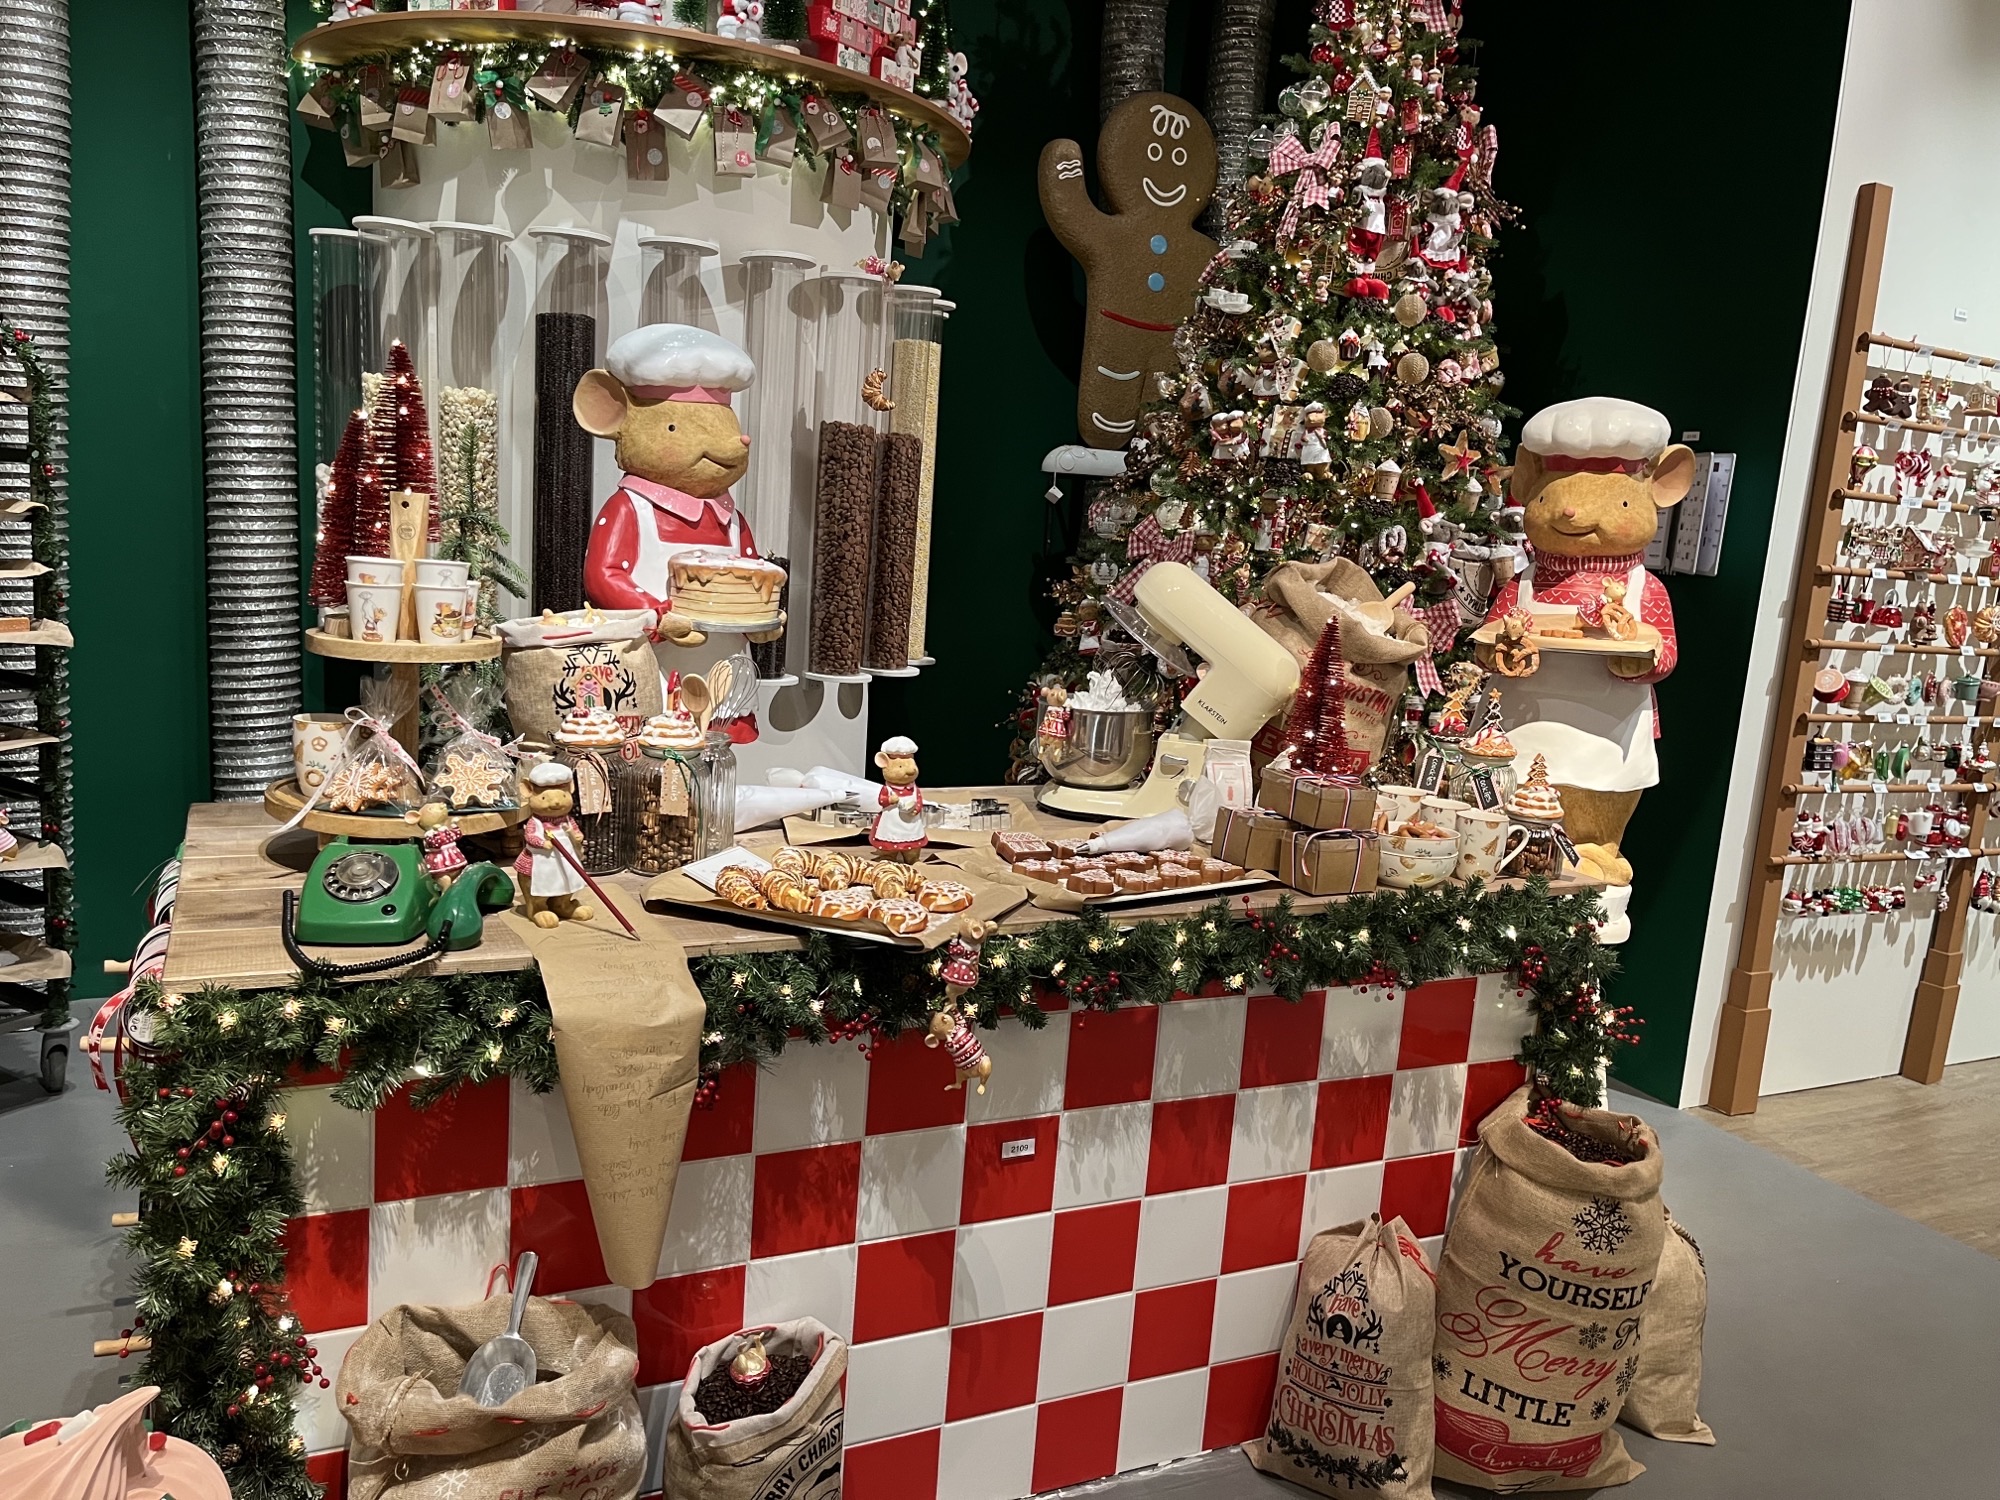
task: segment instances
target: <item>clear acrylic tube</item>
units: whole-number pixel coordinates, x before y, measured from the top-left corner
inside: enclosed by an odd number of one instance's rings
[[[400,340],[410,351],[419,379],[428,391],[433,383],[431,326],[435,297],[435,268],[432,231],[419,223],[379,216],[359,216],[352,221],[359,238],[359,263],[363,305],[362,352],[363,370],[376,375],[386,368],[390,346]]]
[[[362,338],[362,309],[359,235],[350,229],[316,228],[310,231],[312,245],[316,463],[322,489],[348,419],[361,404]]]
[[[720,246],[714,241],[679,236],[649,235],[638,238],[642,259],[640,324],[682,323],[717,332],[715,313],[700,276],[704,258],[720,255]]]
[[[912,665],[929,665],[925,636],[930,561],[941,332],[950,304],[941,300],[936,287],[897,286],[891,294],[895,338],[892,357],[890,393],[895,403],[891,416],[892,432],[909,434],[921,442],[915,530],[915,553],[909,613],[909,658]]]
[[[749,469],[735,493],[763,554],[788,569],[784,607],[799,626],[777,641],[751,647],[761,679],[791,677],[802,665],[793,648],[808,634],[798,612],[807,602],[814,475],[813,423],[815,397],[808,280],[817,263],[813,257],[791,251],[752,251],[741,256],[745,291],[745,346],[756,368],[756,379],[741,400],[743,429],[751,438]]]
[[[587,230],[551,227],[528,231],[537,241],[538,288],[535,323],[535,398],[532,609],[571,610],[582,604],[583,565],[592,513],[593,438],[577,425],[571,408],[577,382],[601,357],[600,311],[611,248],[609,237]]]
[[[456,529],[459,545],[446,555],[466,555],[481,576],[479,614],[486,620],[497,616],[497,588],[482,568],[484,541],[474,541],[479,528],[469,523],[475,513],[498,522],[500,499],[499,475],[500,345],[508,287],[508,233],[492,226],[446,222],[431,225],[439,274],[436,352],[438,380],[431,406],[435,429],[440,513],[447,518],[446,541]]]

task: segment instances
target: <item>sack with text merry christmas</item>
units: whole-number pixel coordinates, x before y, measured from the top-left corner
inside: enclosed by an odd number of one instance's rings
[[[1439,1268],[1436,1349],[1436,1473],[1444,1478],[1493,1490],[1576,1489],[1626,1482],[1642,1471],[1613,1427],[1638,1371],[1641,1324],[1659,1269],[1667,1221],[1659,1198],[1662,1164],[1657,1136],[1637,1117],[1561,1105],[1557,1122],[1600,1160],[1586,1160],[1528,1124],[1529,1090],[1524,1086],[1481,1122],[1481,1144],[1449,1229]]]
[[[665,1446],[665,1494],[677,1500],[840,1500],[844,1441],[844,1390],[848,1345],[817,1319],[807,1318],[740,1332],[700,1348],[693,1356],[668,1427]],[[802,1359],[811,1361],[801,1384],[774,1409],[719,1421],[696,1404],[705,1381],[728,1368],[753,1335],[759,1335],[772,1367]]]
[[[1267,1433],[1243,1446],[1255,1467],[1330,1496],[1367,1491],[1395,1500],[1429,1500],[1432,1494],[1432,1347],[1435,1278],[1423,1252],[1400,1217],[1387,1224],[1373,1217],[1315,1235],[1305,1251]]]
[[[1702,1370],[1702,1342],[1707,1306],[1707,1282],[1704,1260],[1691,1235],[1669,1214],[1658,1274],[1644,1314],[1639,1368],[1619,1419],[1625,1424],[1662,1440],[1713,1445],[1717,1438],[1697,1411]]]

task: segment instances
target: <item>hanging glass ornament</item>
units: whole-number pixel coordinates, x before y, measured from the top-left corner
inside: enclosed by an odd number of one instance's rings
[[[1306,116],[1316,115],[1327,107],[1331,96],[1331,87],[1323,77],[1312,77],[1296,87],[1297,99]]]
[[[1307,112],[1298,86],[1288,86],[1279,93],[1278,102],[1280,112],[1288,117],[1297,118],[1302,117]]]
[[[1275,140],[1275,133],[1268,124],[1260,124],[1252,130],[1246,138],[1246,151],[1250,157],[1261,160],[1268,159]]]

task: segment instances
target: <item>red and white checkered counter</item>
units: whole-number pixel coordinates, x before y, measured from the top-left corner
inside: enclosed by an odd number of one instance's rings
[[[290,1295],[330,1370],[370,1320],[397,1303],[476,1301],[495,1267],[527,1247],[542,1257],[537,1290],[627,1309],[637,1325],[641,1398],[654,1451],[646,1492],[658,1490],[661,1437],[693,1350],[742,1326],[811,1314],[850,1338],[845,1494],[852,1500],[1006,1500],[1237,1442],[1263,1429],[1302,1245],[1314,1232],[1379,1210],[1439,1237],[1476,1122],[1522,1079],[1513,1057],[1530,1024],[1525,999],[1504,976],[1484,976],[1403,990],[1315,990],[1296,1006],[1270,995],[1195,998],[1112,1013],[1054,1012],[1039,1033],[1010,1022],[983,1037],[996,1067],[986,1096],[946,1091],[950,1064],[913,1033],[875,1051],[794,1043],[774,1069],[726,1074],[715,1109],[695,1111],[657,1283],[640,1293],[608,1287],[561,1098],[498,1082],[417,1113],[400,1099],[372,1116],[342,1110],[324,1082],[298,1087],[286,1109],[307,1210],[288,1233]],[[338,1483],[347,1433],[329,1390],[301,1397],[313,1476]]]

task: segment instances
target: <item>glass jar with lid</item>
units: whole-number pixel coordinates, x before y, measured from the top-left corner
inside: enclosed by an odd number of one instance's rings
[[[587,875],[598,876],[618,873],[632,865],[644,772],[636,740],[627,740],[614,744],[565,744],[559,731],[553,758],[570,767],[574,777],[574,817],[582,835],[578,856]]]
[[[633,743],[638,750],[633,853],[629,867],[642,874],[662,874],[730,847],[734,836],[734,812],[737,766],[732,744],[726,733],[662,725],[670,716],[657,716]]]

